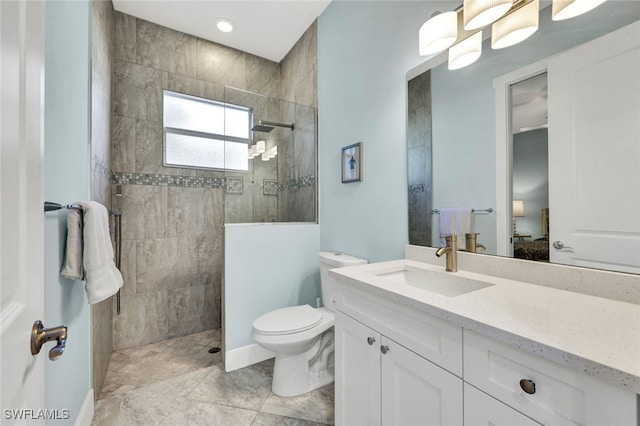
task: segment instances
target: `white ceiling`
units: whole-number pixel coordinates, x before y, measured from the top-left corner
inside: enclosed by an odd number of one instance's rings
[[[537,128],[542,128],[547,125],[547,74],[541,75],[516,84],[511,87],[512,105],[512,130],[513,134]]]
[[[306,30],[328,5],[331,0],[286,0],[282,1],[264,0],[112,0],[115,10],[170,28],[256,55],[279,63]],[[217,18],[227,18],[233,22],[235,30],[230,33],[223,33],[216,28]]]

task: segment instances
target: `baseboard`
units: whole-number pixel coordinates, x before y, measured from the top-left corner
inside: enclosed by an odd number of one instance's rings
[[[275,353],[267,350],[257,344],[253,344],[227,351],[225,353],[225,371],[228,372],[238,369],[275,357]]]
[[[90,426],[92,422],[94,414],[95,409],[94,402],[94,393],[92,388],[90,388],[85,398],[79,413],[74,424],[76,426]]]

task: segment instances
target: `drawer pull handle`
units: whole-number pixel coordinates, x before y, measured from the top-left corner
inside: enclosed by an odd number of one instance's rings
[[[373,337],[369,337],[367,338],[367,342],[369,345],[373,345],[375,343],[376,339]]]
[[[380,347],[381,351],[383,354],[387,354],[389,351],[389,346],[385,345]]]
[[[535,382],[531,380],[527,379],[523,379],[519,381],[521,389],[526,393],[529,394],[535,394],[536,390]]]

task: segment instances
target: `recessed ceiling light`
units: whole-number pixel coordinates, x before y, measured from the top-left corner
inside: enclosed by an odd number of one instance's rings
[[[233,31],[233,25],[231,21],[229,19],[225,18],[218,18],[216,22],[216,25],[219,30],[226,33]]]

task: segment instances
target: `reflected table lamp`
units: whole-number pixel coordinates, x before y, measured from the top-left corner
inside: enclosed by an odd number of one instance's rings
[[[523,217],[525,216],[524,211],[524,201],[522,200],[513,200],[512,214],[513,218],[513,235],[517,237],[518,234],[516,226],[516,218],[519,217]]]

